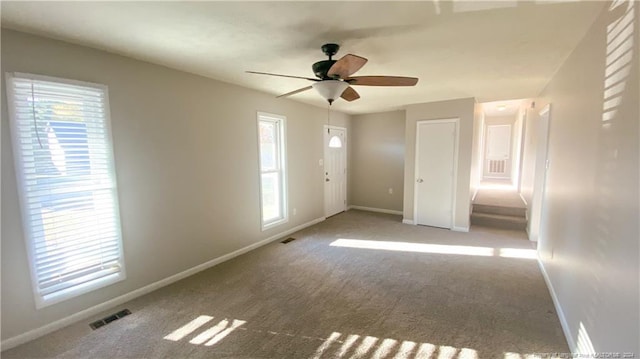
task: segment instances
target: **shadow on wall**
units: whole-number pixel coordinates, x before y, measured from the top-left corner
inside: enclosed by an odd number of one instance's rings
[[[634,139],[624,134],[632,130],[628,126],[637,126],[637,119],[625,118],[625,114],[621,113],[621,104],[631,101],[638,101],[628,96],[627,91],[631,85],[631,76],[637,52],[634,45],[634,35],[636,31],[635,7],[639,4],[628,0],[618,0],[612,2],[607,12],[608,22],[606,29],[606,45],[603,102],[603,108],[597,147],[597,164],[595,180],[595,210],[593,227],[595,240],[591,250],[592,259],[588,268],[590,280],[584,316],[585,320],[578,325],[576,348],[580,354],[594,354],[595,350],[589,335],[589,331],[594,332],[601,324],[598,319],[602,317],[602,308],[608,306],[605,302],[609,296],[618,291],[613,283],[608,283],[602,274],[608,272],[604,266],[611,261],[609,246],[614,242],[625,236],[624,229],[635,220],[627,216],[634,211],[616,208],[611,204],[627,202],[624,197],[631,195],[619,189],[638,187],[637,177],[627,175],[629,170],[622,161],[634,154],[625,151],[635,151],[635,157],[638,151],[637,143],[624,142],[620,139]],[[611,291],[604,290],[611,287]]]

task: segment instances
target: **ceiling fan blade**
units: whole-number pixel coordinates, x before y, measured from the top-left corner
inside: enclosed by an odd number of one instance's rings
[[[372,86],[412,86],[416,85],[419,79],[410,77],[384,76],[360,76],[347,78],[345,80],[351,85]]]
[[[269,73],[261,72],[250,71],[246,71],[246,73],[256,74],[265,75],[282,77],[291,78],[303,79],[311,81],[321,81],[318,79],[311,78],[305,77],[296,76],[290,75],[286,75]]]
[[[356,100],[360,98],[360,95],[351,87],[347,87],[349,88],[345,89],[341,96],[343,99],[350,102]]]
[[[351,54],[347,54],[339,60],[334,63],[326,74],[330,77],[335,77],[337,76],[342,79],[347,78],[356,72],[366,64],[368,60],[365,58],[355,55]]]
[[[277,96],[276,98],[286,97],[289,96],[312,89],[312,86],[308,86],[294,91]]]

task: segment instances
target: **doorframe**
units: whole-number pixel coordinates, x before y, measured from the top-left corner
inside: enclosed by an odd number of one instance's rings
[[[419,166],[419,125],[424,124],[454,123],[455,127],[454,144],[454,155],[452,187],[452,208],[450,230],[455,228],[455,224],[457,205],[456,207],[457,193],[458,162],[459,152],[459,142],[460,118],[447,118],[445,119],[422,120],[416,121],[416,134],[414,166],[414,172],[413,185],[414,189],[413,198],[413,213],[414,225],[418,225],[418,220],[417,216],[418,208],[418,194],[417,177]]]
[[[528,227],[528,235],[530,241],[539,242],[542,227],[544,222],[546,222],[544,215],[545,211],[545,202],[548,173],[550,167],[549,154],[549,143],[551,127],[551,104],[547,104],[539,113],[538,119],[539,121],[546,117],[546,126],[545,133],[541,133],[537,143],[540,144],[540,138],[545,138],[544,161],[541,168],[537,168],[538,160],[538,153],[536,153],[536,159],[534,176],[534,180],[532,198],[532,210],[536,212],[536,223],[535,228]],[[534,181],[538,170],[542,170],[543,174],[539,184]],[[531,224],[531,217],[533,217],[533,212],[528,219],[530,226]],[[532,237],[531,232],[533,228],[534,234]],[[535,193],[539,191],[539,196]],[[533,200],[537,196],[537,201]]]
[[[326,188],[324,179],[326,171],[327,149],[328,143],[325,136],[329,135],[328,131],[332,129],[339,130],[344,130],[344,139],[343,143],[345,162],[345,175],[344,188],[345,197],[343,205],[344,205],[344,211],[346,211],[348,207],[348,185],[349,177],[348,145],[348,131],[346,127],[337,126],[333,125],[323,125],[323,167],[322,173],[323,183],[323,207],[324,216],[327,217],[328,212],[327,208],[326,197]]]

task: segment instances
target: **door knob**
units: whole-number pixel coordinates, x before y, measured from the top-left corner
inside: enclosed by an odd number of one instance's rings
[[[417,181],[419,183],[423,183],[423,179],[422,178],[418,178]]]

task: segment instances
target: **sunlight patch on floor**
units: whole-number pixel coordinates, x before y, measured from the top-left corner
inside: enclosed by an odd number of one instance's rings
[[[475,350],[468,348],[457,348],[450,346],[439,346],[428,343],[418,343],[410,341],[404,341],[387,338],[383,339],[371,336],[362,336],[354,334],[344,335],[338,332],[333,332],[318,348],[312,358],[317,359],[329,358],[342,359],[368,358],[373,359],[380,359],[384,358],[393,359],[478,359],[478,355]]]
[[[164,339],[174,341],[178,341],[190,334],[214,318],[210,316],[202,315],[188,323],[182,327],[176,330],[170,334],[164,337]]]
[[[197,345],[213,346],[222,340],[232,332],[246,323],[246,321],[238,320],[230,320],[225,318],[212,326],[201,332],[191,339],[189,343]],[[214,318],[210,316],[202,315],[193,320],[164,337],[165,340],[175,341],[179,341],[195,332]]]
[[[379,250],[410,252],[422,253],[445,254],[481,256],[496,256],[506,258],[534,259],[538,257],[535,249],[505,248],[479,247],[473,246],[432,244],[404,242],[363,240],[340,238],[330,243],[330,246],[338,247]]]

